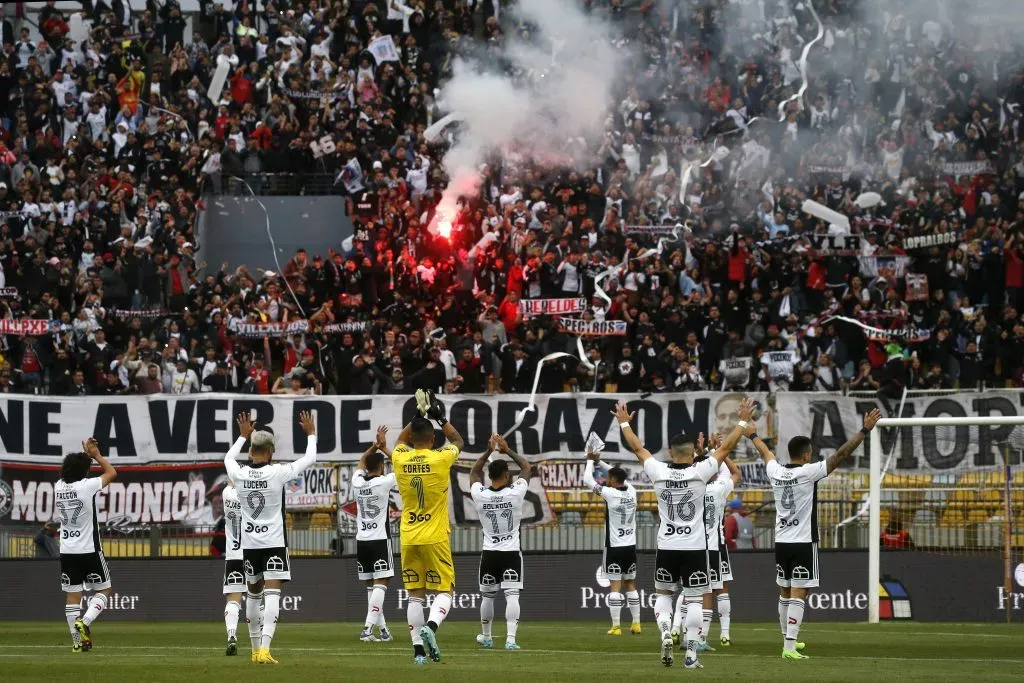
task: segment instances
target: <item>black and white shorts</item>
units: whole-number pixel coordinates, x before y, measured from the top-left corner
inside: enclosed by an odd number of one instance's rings
[[[720,580],[724,585],[724,583],[733,581],[731,566],[729,555],[728,546],[724,545],[719,545],[720,571]]]
[[[505,551],[483,550],[481,555],[478,580],[480,593],[493,594],[500,589],[504,590],[513,589],[523,590],[523,563],[521,551]]]
[[[685,596],[700,596],[710,591],[708,555],[707,550],[666,550],[658,549],[656,556],[656,564],[655,587],[659,590],[669,590],[675,592],[681,592]]]
[[[817,588],[819,584],[818,553],[817,544],[812,542],[803,543],[775,543],[775,554],[778,586],[783,587],[806,588]]]
[[[721,590],[723,586],[721,575],[720,554],[718,549],[708,549],[708,555],[709,581],[711,590]]]
[[[611,581],[635,580],[637,571],[637,557],[635,544],[630,546],[608,547],[604,548],[603,567],[607,578]]]
[[[225,562],[223,578],[223,594],[245,593],[246,589],[246,584],[243,559],[227,559]]]
[[[247,583],[253,583],[262,579],[271,580],[290,581],[290,564],[288,547],[277,547],[275,548],[256,548],[243,550],[243,567]]]
[[[102,551],[88,553],[74,554],[60,554],[61,581],[62,591],[71,593],[86,591],[97,591],[107,589],[111,587],[110,575],[106,561]]]
[[[394,577],[393,551],[391,539],[379,539],[375,540],[357,541],[357,570],[359,580],[368,580]]]

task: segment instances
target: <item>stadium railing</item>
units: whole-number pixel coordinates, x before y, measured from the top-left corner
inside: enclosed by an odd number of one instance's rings
[[[242,196],[250,196],[246,183],[256,195],[285,196],[323,196],[340,194],[339,185],[335,184],[336,174],[319,172],[260,172],[244,174],[240,176],[244,183],[233,177],[221,176],[212,176],[206,186],[207,191],[215,195]]]

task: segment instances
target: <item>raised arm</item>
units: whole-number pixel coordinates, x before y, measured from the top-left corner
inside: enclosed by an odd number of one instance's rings
[[[497,448],[495,440],[496,435],[492,435],[489,440],[487,450],[475,461],[470,473],[470,480],[471,486],[477,483],[483,483],[483,470],[493,451]]]
[[[391,458],[392,452],[388,447],[386,437],[388,430],[387,426],[382,425],[377,428],[374,445],[376,449],[382,453],[389,459]]]
[[[423,417],[436,421],[441,428],[445,438],[461,452],[464,447],[464,440],[458,431],[444,416],[444,408],[441,403],[431,391],[426,391],[428,406]]]
[[[642,442],[633,430],[630,423],[635,416],[635,412],[630,414],[624,402],[619,402],[613,412],[619,424],[623,439],[623,445],[637,457],[638,461],[642,464],[651,458],[652,454],[645,448]]]
[[[529,481],[533,474],[533,465],[527,460],[515,451],[511,449],[503,437],[499,435],[495,435],[495,441],[499,451],[504,454],[509,456],[520,468],[520,478]]]
[[[304,455],[289,465],[290,469],[291,478],[293,478],[315,463],[317,458],[317,448],[316,425],[311,413],[307,411],[302,411],[299,416],[300,425],[307,436],[307,447]]]
[[[742,473],[738,467],[731,458],[727,457],[724,461],[724,464],[728,469],[732,478],[734,486],[738,485],[742,479]]]
[[[398,435],[396,443],[402,445],[411,446],[411,435],[412,431],[410,422],[403,427],[402,431]]]
[[[456,447],[461,452],[464,447],[464,439],[458,431],[452,424],[442,417],[443,422],[441,424],[442,431],[446,439]]]
[[[850,457],[857,448],[863,442],[865,438],[875,426],[882,415],[880,410],[876,408],[864,415],[863,422],[863,428],[855,434],[829,457],[826,464],[827,470],[829,474]]]
[[[236,421],[239,431],[239,436],[228,451],[224,459],[226,471],[230,480],[235,481],[239,472],[239,466],[236,460],[241,453],[242,449],[252,433],[254,428],[248,413],[241,413],[236,417]]]
[[[102,487],[105,487],[117,477],[117,471],[110,463],[100,452],[97,441],[91,438],[83,443],[83,448],[86,454],[98,464],[100,465],[102,471],[100,476]]]
[[[594,477],[594,473],[595,467],[599,459],[599,453],[588,449],[587,456],[587,461],[583,477],[583,486],[597,492],[600,488]]]

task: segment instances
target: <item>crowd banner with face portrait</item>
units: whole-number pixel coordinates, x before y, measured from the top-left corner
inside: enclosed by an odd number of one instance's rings
[[[220,463],[238,434],[234,416],[245,411],[256,422],[272,425],[277,441],[275,458],[286,462],[303,455],[307,440],[297,421],[300,411],[311,411],[317,419],[319,462],[355,462],[371,443],[378,425],[389,426],[392,441],[416,413],[415,396],[276,396],[206,393],[186,396],[110,396],[71,397],[10,395],[0,399],[0,441],[4,449],[4,462],[59,465],[65,453],[80,451],[82,440],[92,436],[116,466],[170,463]],[[618,400],[624,400],[636,414],[636,429],[648,449],[663,456],[670,438],[676,434],[725,433],[735,425],[743,393],[689,392],[640,397],[636,394],[553,394],[536,396],[536,410],[529,412],[508,436],[510,445],[532,461],[584,457],[586,436],[593,432],[607,444],[601,456],[606,461],[634,462],[634,456],[622,446],[620,432],[612,413]],[[510,431],[531,398],[526,394],[439,396],[448,418],[465,438],[465,457],[476,457],[485,451],[490,434]],[[749,394],[758,404],[759,433],[768,433],[763,421],[767,406],[765,394]],[[738,460],[755,460],[757,453],[741,444],[736,454]]]

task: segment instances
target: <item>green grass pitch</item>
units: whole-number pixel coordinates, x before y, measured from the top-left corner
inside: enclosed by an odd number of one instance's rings
[[[60,622],[0,622],[0,681],[137,681],[148,683],[163,681],[301,681],[391,681],[408,679],[446,681],[547,681],[580,680],[648,681],[696,677],[706,680],[752,681],[885,681],[1020,681],[1024,663],[1024,628],[1020,625],[982,625],[906,623],[862,624],[808,623],[800,634],[812,659],[798,662],[780,660],[781,640],[777,624],[735,624],[732,628],[733,645],[702,656],[703,671],[685,671],[680,655],[671,670],[661,666],[654,623],[645,623],[643,635],[606,636],[603,622],[522,622],[519,635],[522,651],[482,650],[474,643],[478,623],[450,622],[439,633],[443,662],[414,667],[406,628],[397,613],[390,621],[396,637],[392,644],[362,644],[357,639],[361,624],[280,622],[272,651],[281,664],[261,667],[250,663],[247,637],[242,636],[239,657],[224,657],[223,624],[180,622],[97,622],[92,630],[95,646],[91,653],[73,654],[65,625]],[[504,633],[498,613],[494,645],[503,647]],[[718,640],[717,624],[712,626],[712,640]]]

